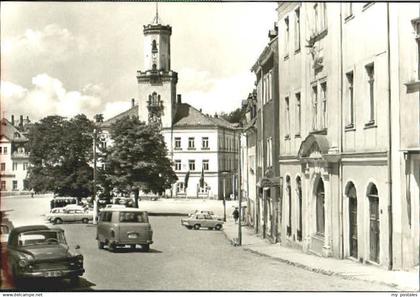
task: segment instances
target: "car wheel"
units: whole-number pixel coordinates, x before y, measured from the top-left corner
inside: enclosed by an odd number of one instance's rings
[[[116,250],[116,244],[114,243],[109,243],[108,246],[108,250],[111,252],[115,252]]]
[[[150,248],[150,245],[149,244],[146,244],[142,245],[142,247],[143,251],[148,252]]]
[[[83,218],[82,221],[82,223],[87,224],[89,223],[89,219],[87,218]]]
[[[190,230],[194,228],[191,226],[186,226],[186,228]]]
[[[221,230],[222,226],[223,225],[217,224],[215,227],[216,230]]]
[[[98,249],[103,249],[104,247],[104,243],[99,240],[97,241],[98,245]]]
[[[194,227],[195,231],[196,230],[200,229],[200,225],[199,224],[195,224]]]
[[[54,218],[54,223],[57,224],[62,224],[63,222],[64,221],[60,218],[56,218],[55,220]]]

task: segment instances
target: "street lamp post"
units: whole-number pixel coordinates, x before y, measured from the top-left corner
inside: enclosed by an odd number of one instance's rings
[[[98,204],[97,198],[96,195],[96,174],[97,168],[96,152],[96,146],[97,130],[98,129],[94,128],[93,133],[93,164],[94,168],[93,173],[93,197],[94,209],[93,224],[97,224]]]
[[[241,227],[242,215],[242,205],[241,207],[242,199],[241,180],[241,149],[239,145],[238,160],[238,177],[237,184],[238,190],[237,188],[238,198],[239,209],[238,226],[238,245],[241,246],[242,242],[242,231]]]

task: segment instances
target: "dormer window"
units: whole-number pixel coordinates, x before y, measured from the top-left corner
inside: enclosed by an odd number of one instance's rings
[[[17,132],[15,132],[14,135],[15,138],[20,138],[20,134]]]

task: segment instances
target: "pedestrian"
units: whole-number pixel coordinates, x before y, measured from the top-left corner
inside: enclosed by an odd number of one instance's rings
[[[239,213],[238,208],[235,208],[232,214],[233,217],[235,221],[236,224],[237,222],[239,217]]]

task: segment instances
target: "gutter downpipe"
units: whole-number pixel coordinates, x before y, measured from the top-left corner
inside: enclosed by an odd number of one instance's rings
[[[343,211],[344,205],[343,207],[344,202],[343,183],[343,165],[342,161],[343,147],[343,121],[344,117],[343,112],[343,85],[344,87],[343,78],[344,80],[343,71],[343,30],[342,7],[343,3],[340,3],[340,85],[341,83],[340,90],[340,148],[340,157],[339,164],[340,168],[339,175],[340,173],[339,182],[340,206],[340,213],[341,235],[341,258],[344,259],[344,222]]]
[[[392,124],[391,99],[391,70],[390,39],[390,14],[389,3],[386,3],[387,7],[387,46],[388,78],[388,136],[389,136],[387,160],[388,164],[388,184],[389,200],[388,211],[389,233],[389,241],[388,245],[389,253],[389,259],[388,270],[393,270],[393,220],[392,207],[393,203],[392,198],[392,152],[392,129],[391,122]]]

